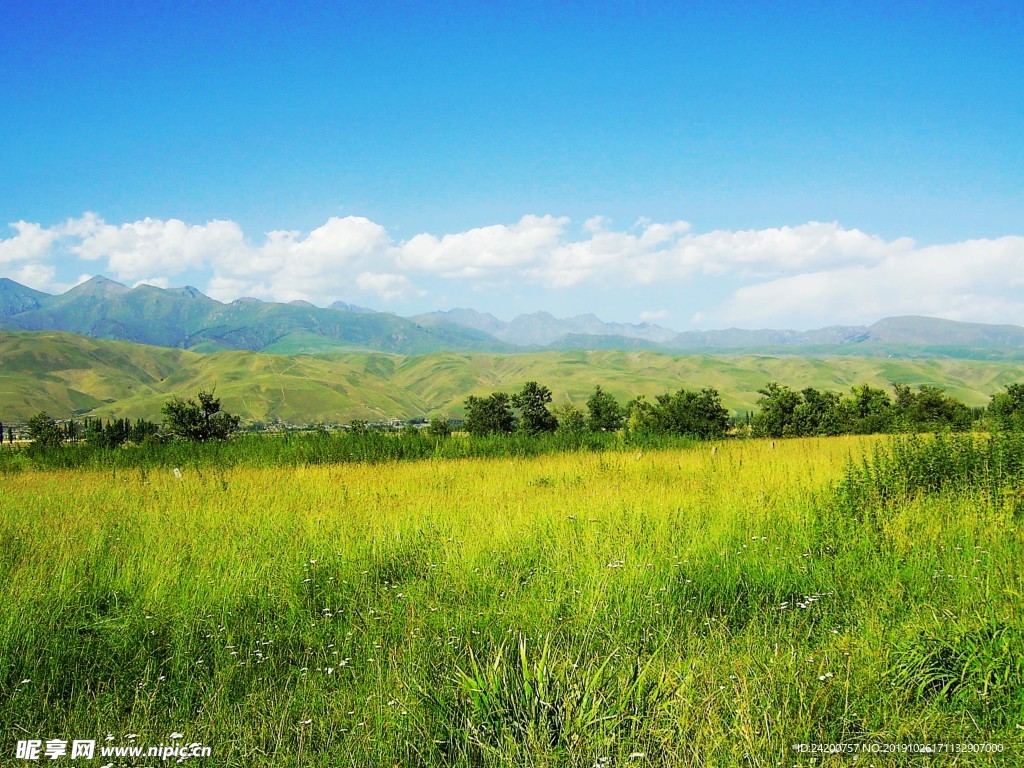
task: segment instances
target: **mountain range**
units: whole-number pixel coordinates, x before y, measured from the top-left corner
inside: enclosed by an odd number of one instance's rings
[[[419,354],[441,351],[520,352],[544,350],[652,350],[680,353],[783,353],[825,355],[850,354],[907,357],[940,357],[1024,360],[1024,328],[1011,325],[989,325],[920,317],[890,317],[868,326],[833,326],[809,331],[736,329],[678,332],[653,324],[608,323],[591,314],[559,319],[546,312],[523,314],[508,322],[471,309],[456,309],[405,318],[337,301],[324,309],[303,301],[276,303],[246,297],[224,304],[191,287],[164,289],[147,285],[131,288],[99,275],[59,295],[47,294],[0,277],[0,331],[64,331],[87,336],[204,352],[243,350],[283,354],[313,354],[353,351],[378,351],[399,354]]]

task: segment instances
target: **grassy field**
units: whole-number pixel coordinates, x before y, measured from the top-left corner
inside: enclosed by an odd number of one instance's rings
[[[547,352],[526,354],[446,353],[406,356],[371,353],[287,356],[245,352],[199,353],[40,331],[36,333],[0,333],[0,419],[5,423],[24,422],[43,409],[58,419],[86,413],[103,418],[159,419],[162,406],[172,395],[193,396],[199,389],[215,389],[228,411],[249,420],[268,421],[277,418],[294,423],[405,418],[435,415],[461,416],[466,396],[518,391],[530,379],[550,387],[556,402],[572,401],[581,407],[597,383],[623,403],[640,394],[651,398],[668,391],[714,387],[722,394],[725,407],[734,412],[755,410],[760,388],[774,380],[798,389],[810,386],[849,394],[851,386],[866,384],[889,390],[892,382],[939,387],[971,406],[985,406],[993,393],[1024,379],[1024,364],[954,359],[891,359],[883,357],[802,357],[782,355],[676,355],[646,351]]]
[[[684,450],[561,454],[521,459],[474,459],[284,468],[185,468],[180,481],[168,470],[24,471],[3,475],[0,513],[0,765],[12,764],[17,739],[92,739],[164,744],[175,731],[214,750],[200,765],[235,766],[754,766],[851,764],[853,756],[799,754],[793,743],[998,743],[1002,754],[860,755],[855,765],[1021,765],[1024,734],[1024,496],[986,482],[871,496],[872,468],[836,492],[849,458],[884,442],[876,437],[733,442]]]

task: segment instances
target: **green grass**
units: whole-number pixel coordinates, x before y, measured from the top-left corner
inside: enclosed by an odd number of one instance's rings
[[[764,766],[813,764],[790,749],[797,742],[998,742],[1007,753],[917,764],[1012,765],[1021,762],[1024,541],[1013,497],[1020,475],[1008,473],[997,501],[982,482],[863,498],[877,513],[858,516],[842,489],[865,449],[873,468],[875,438],[731,442],[682,450],[564,453],[534,457],[285,467],[186,467],[180,481],[168,470],[25,471],[4,475],[0,506],[0,722],[6,766],[18,738],[98,738],[136,733],[140,743],[161,743],[174,730],[212,747],[215,766],[511,765]],[[862,764],[911,764],[879,757]]]
[[[519,458],[563,452],[628,451],[692,447],[698,442],[697,438],[673,435],[645,435],[631,438],[622,433],[545,433],[531,435],[520,432],[475,436],[458,433],[443,438],[433,437],[424,430],[409,429],[396,432],[373,430],[316,430],[297,432],[238,434],[228,440],[201,442],[183,441],[128,443],[112,448],[91,445],[86,442],[64,443],[54,447],[29,446],[0,447],[0,475],[28,470],[94,469],[147,471],[172,468],[219,469],[242,467],[279,467],[364,462],[376,463],[430,459],[501,458]]]
[[[23,422],[43,409],[58,419],[88,412],[93,416],[159,419],[161,406],[173,395],[192,396],[200,389],[215,389],[227,410],[249,420],[269,421],[278,418],[294,423],[405,418],[443,414],[460,417],[466,396],[518,391],[526,381],[535,380],[551,388],[557,402],[569,400],[581,406],[597,384],[624,403],[639,394],[651,398],[667,391],[713,387],[721,391],[725,406],[735,412],[755,410],[759,389],[772,379],[799,389],[808,386],[848,393],[851,386],[867,383],[888,389],[891,382],[935,385],[971,406],[986,405],[992,394],[1024,378],[1023,363],[867,357],[730,356],[676,355],[648,351],[548,352],[523,354],[445,353],[406,356],[366,353],[285,356],[236,351],[206,354],[95,339],[63,333],[0,333],[0,421]]]

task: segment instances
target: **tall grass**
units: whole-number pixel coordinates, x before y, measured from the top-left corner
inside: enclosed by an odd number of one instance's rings
[[[239,435],[227,441],[193,442],[146,442],[109,448],[81,443],[71,443],[53,447],[0,450],[0,473],[32,468],[47,469],[149,469],[191,467],[205,468],[295,466],[363,462],[375,463],[429,459],[506,458],[537,456],[562,452],[680,448],[695,445],[696,439],[679,436],[652,436],[639,440],[612,433],[547,434],[533,435],[520,434],[480,436],[457,435],[441,438],[417,431],[390,432],[371,430],[367,431],[303,432]]]
[[[160,743],[174,730],[212,747],[217,766],[519,766],[810,766],[793,743],[998,742],[1005,753],[971,755],[971,766],[1020,763],[1024,701],[1020,657],[1024,538],[1011,510],[979,486],[942,485],[880,496],[870,525],[847,513],[841,490],[849,457],[865,455],[874,472],[873,438],[834,438],[767,442],[749,441],[655,451],[602,451],[386,463],[182,468],[180,481],[168,467],[105,470],[25,470],[3,476],[0,516],[0,764],[11,762],[16,739],[138,737],[139,743]]]
[[[857,513],[868,507],[883,508],[920,496],[948,491],[979,493],[991,504],[1011,503],[1015,514],[1021,514],[1020,494],[1024,480],[1024,432],[998,432],[991,435],[943,433],[925,436],[909,436],[875,444],[872,452],[848,463],[838,490],[838,502],[849,510]]]

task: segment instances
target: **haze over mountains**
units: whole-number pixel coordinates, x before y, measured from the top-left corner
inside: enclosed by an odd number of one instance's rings
[[[794,354],[851,354],[908,357],[956,357],[1015,360],[1024,358],[1024,328],[1010,325],[988,325],[918,317],[886,318],[870,326],[836,326],[807,331],[738,329],[678,332],[653,324],[608,323],[591,314],[561,319],[544,312],[521,315],[508,322],[470,308],[441,311],[405,318],[336,301],[325,309],[300,300],[286,304],[243,298],[223,304],[191,287],[164,289],[142,284],[133,289],[99,275],[59,295],[50,295],[0,277],[0,331],[64,331],[97,338],[113,339],[202,352],[245,350],[284,354],[369,351],[409,354],[449,351],[625,350],[644,349],[672,352],[784,352]]]

